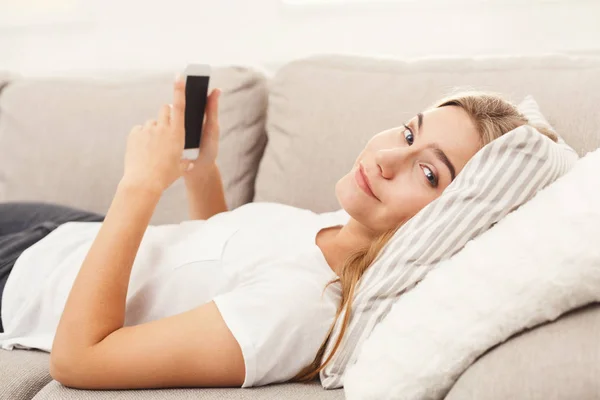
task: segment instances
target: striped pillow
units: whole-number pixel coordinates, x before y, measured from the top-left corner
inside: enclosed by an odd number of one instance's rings
[[[370,334],[375,325],[385,317],[396,299],[415,285],[441,261],[449,258],[463,248],[466,243],[488,229],[510,212],[533,197],[535,193],[554,181],[568,171],[578,159],[577,153],[563,141],[556,143],[530,126],[526,125],[517,128],[483,147],[465,166],[459,175],[446,189],[441,196],[426,206],[397,231],[362,277],[355,295],[349,324],[340,347],[329,364],[320,373],[322,386],[329,389],[343,386],[343,377],[346,367],[355,363],[360,347]],[[329,355],[341,329],[342,313],[333,330],[325,352],[324,359]]]

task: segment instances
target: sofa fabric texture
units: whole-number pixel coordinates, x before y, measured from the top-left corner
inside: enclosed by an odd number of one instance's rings
[[[324,390],[318,382],[303,384],[298,383],[278,385],[271,385],[262,387],[242,389],[238,388],[191,389],[187,388],[151,390],[130,390],[104,391],[74,390],[66,388],[54,380],[45,387],[35,396],[33,400],[112,400],[116,399],[123,400],[285,400],[344,400],[343,390]]]
[[[52,381],[49,371],[49,354],[45,352],[34,350],[16,350],[10,351],[0,350],[0,399],[13,400],[30,399],[34,396],[45,386]]]
[[[598,340],[600,333],[600,303],[593,303],[572,311],[551,322],[522,332],[489,350],[471,365],[461,376],[447,395],[445,400],[503,400],[507,399],[552,400],[574,399],[591,400],[600,398],[600,386],[597,378],[600,374],[600,347]]]

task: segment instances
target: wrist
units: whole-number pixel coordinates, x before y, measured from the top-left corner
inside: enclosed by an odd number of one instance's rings
[[[145,182],[138,180],[125,176],[123,176],[118,184],[118,190],[129,191],[135,191],[147,196],[153,196],[160,197],[164,190],[159,184],[158,182]]]
[[[218,166],[214,163],[208,163],[210,164],[198,165],[194,165],[194,167],[191,171],[184,173],[184,179],[185,183],[193,185],[202,184],[211,179],[218,171]]]

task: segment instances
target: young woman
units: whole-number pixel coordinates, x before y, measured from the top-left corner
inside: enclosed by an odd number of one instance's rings
[[[492,94],[464,93],[447,98],[403,124],[374,135],[359,155],[350,171],[337,182],[335,189],[341,210],[322,214],[274,203],[251,203],[228,212],[216,160],[219,140],[218,106],[219,90],[211,91],[199,158],[193,162],[180,160],[184,142],[184,82],[175,81],[173,106],[163,105],[156,119],[134,127],[128,136],[124,173],[106,216],[46,203],[0,203],[0,286],[3,290],[0,344],[4,349],[35,348],[50,352],[50,374],[67,387],[97,389],[232,386],[255,386],[292,380],[307,381],[316,377],[328,360],[321,359],[329,331],[341,309],[350,305],[357,282],[396,229],[442,193],[480,147],[528,121],[513,105]],[[163,191],[184,175],[192,220],[176,224],[149,226],[149,221]],[[552,132],[543,132],[555,140]]]

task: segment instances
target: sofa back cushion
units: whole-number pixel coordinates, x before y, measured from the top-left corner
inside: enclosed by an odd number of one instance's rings
[[[161,105],[172,102],[172,86],[174,72],[150,74],[110,74],[97,78],[56,78],[18,79],[6,86],[0,95],[0,201],[49,201],[102,213],[107,211],[122,173],[127,136],[133,126],[155,118]],[[254,69],[235,67],[213,68],[209,90],[217,86],[223,90],[220,100],[221,145],[217,163],[221,170],[228,207],[234,208],[252,200],[256,170],[266,142],[264,124],[267,96],[267,81],[262,73]],[[163,195],[151,220],[153,224],[176,223],[189,218],[184,182],[180,178]]]
[[[270,82],[269,104],[267,120],[268,143],[261,161],[256,181],[255,201],[273,201],[322,212],[340,209],[334,191],[336,182],[350,170],[357,156],[371,137],[380,131],[400,125],[457,87],[497,91],[516,104],[531,94],[540,105],[542,111],[560,135],[581,155],[600,146],[600,115],[596,111],[600,96],[600,57],[578,56],[497,57],[462,59],[425,59],[413,61],[343,55],[319,55],[295,61],[281,67]]]

